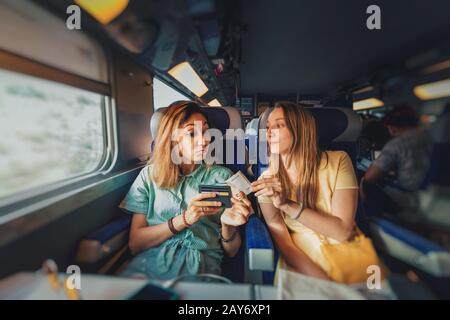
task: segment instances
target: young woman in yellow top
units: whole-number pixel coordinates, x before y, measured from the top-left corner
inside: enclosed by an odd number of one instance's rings
[[[293,103],[279,102],[269,116],[267,123],[267,137],[270,153],[270,166],[252,186],[257,197],[270,232],[280,252],[279,267],[324,279],[330,279],[330,267],[321,250],[321,240],[327,238],[330,243],[337,243],[349,240],[354,231],[358,194],[358,186],[351,160],[344,151],[323,151],[319,150],[315,120],[309,112]]]

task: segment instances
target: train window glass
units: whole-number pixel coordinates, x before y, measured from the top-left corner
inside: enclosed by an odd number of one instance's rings
[[[153,78],[153,92],[154,106],[155,110],[162,107],[166,107],[175,101],[180,100],[191,100],[190,98],[180,93],[156,78]]]
[[[108,75],[107,60],[101,46],[85,33],[78,30],[69,30],[64,20],[58,17],[31,1],[3,0],[0,3],[0,48],[9,52],[86,78],[106,83],[108,82]]]
[[[104,96],[63,84],[5,70],[0,70],[0,203],[7,197],[23,194],[25,190],[37,189],[55,182],[62,181],[87,174],[97,170],[103,162],[106,152],[106,142],[104,122],[104,107],[106,100]]]

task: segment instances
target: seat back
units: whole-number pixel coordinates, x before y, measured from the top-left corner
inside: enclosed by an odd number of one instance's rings
[[[450,162],[450,108],[447,108],[434,124],[430,130],[433,138],[433,147],[431,156],[429,169],[422,184],[421,189],[425,189],[430,185],[434,185],[447,187],[450,186],[450,172],[448,169],[448,165]]]
[[[322,150],[338,150],[345,151],[350,157],[355,167],[358,150],[357,149],[357,141],[362,129],[362,120],[353,110],[346,108],[339,108],[325,107],[323,108],[308,108],[314,117],[316,122],[319,140],[319,145]]]
[[[384,219],[373,219],[371,226],[377,236],[376,240],[383,249],[384,253],[396,258],[406,263],[432,275],[438,277],[450,277],[450,252],[445,248],[411,231]]]
[[[264,131],[263,131],[266,127],[266,122],[272,108],[267,108],[259,117],[251,120],[247,125],[245,135],[246,144],[248,149],[249,157],[248,161],[251,166],[252,164],[252,170],[254,174],[254,179],[258,178],[268,167],[269,161],[267,145]]]

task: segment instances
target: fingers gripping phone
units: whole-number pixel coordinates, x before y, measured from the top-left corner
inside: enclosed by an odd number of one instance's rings
[[[200,185],[200,192],[216,192],[217,196],[214,198],[209,198],[204,200],[221,201],[224,205],[221,207],[229,208],[232,206],[231,202],[232,192],[238,193],[243,192],[247,195],[252,192],[250,183],[243,173],[239,171],[227,180],[224,184],[206,185]]]
[[[216,197],[212,198],[207,198],[203,200],[205,201],[219,201],[222,203],[222,207],[227,208],[231,208],[231,195],[232,197],[231,189],[228,185],[224,184],[216,184],[214,185],[200,185],[199,193],[200,192],[214,192],[216,193]]]

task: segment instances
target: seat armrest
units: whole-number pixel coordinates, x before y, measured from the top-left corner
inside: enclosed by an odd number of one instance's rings
[[[373,223],[374,230],[382,242],[383,246],[389,255],[420,269],[434,276],[441,277],[450,277],[450,254],[447,249],[423,237],[393,223],[383,219],[375,219]]]
[[[274,271],[274,248],[272,240],[265,224],[257,215],[252,215],[246,225],[246,253],[248,256],[248,264],[249,270],[256,271]]]
[[[76,261],[82,264],[94,264],[101,261],[105,258],[112,255],[123,247],[127,245],[129,231],[131,223],[131,215],[126,215],[126,216],[115,220],[82,239],[79,245],[77,252]]]

